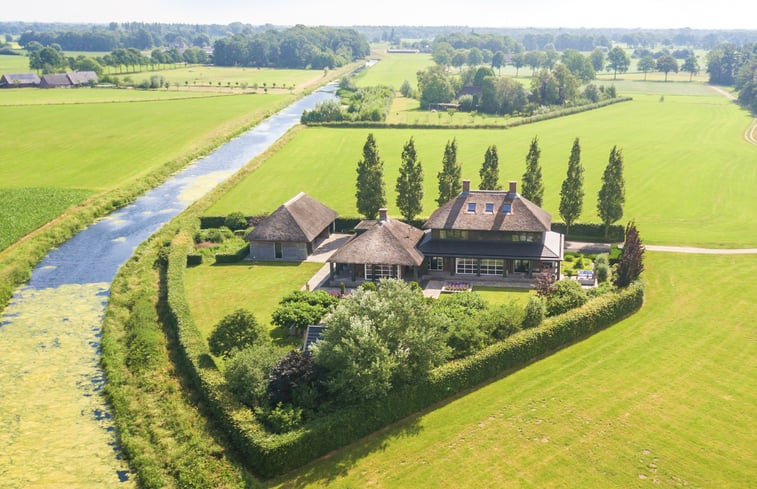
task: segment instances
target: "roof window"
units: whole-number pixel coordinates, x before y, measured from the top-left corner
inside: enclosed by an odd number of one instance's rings
[[[485,212],[489,214],[492,214],[494,211],[494,204],[492,203],[486,203],[485,206]]]
[[[505,214],[509,214],[512,212],[511,209],[511,204],[509,203],[505,203],[502,208],[502,209]]]
[[[470,213],[475,213],[476,211],[476,203],[471,203],[468,203],[467,212]]]

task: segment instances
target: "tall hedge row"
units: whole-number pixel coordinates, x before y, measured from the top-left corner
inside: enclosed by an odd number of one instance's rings
[[[279,435],[269,433],[255,418],[253,412],[240,404],[228,390],[223,377],[210,356],[207,345],[192,320],[184,292],[183,278],[186,259],[192,240],[187,233],[176,236],[172,246],[167,274],[168,302],[184,359],[194,375],[192,381],[207,402],[212,414],[226,429],[237,449],[255,472],[264,477],[271,477],[288,471],[385,426],[453,395],[491,379],[509,369],[517,368],[570,343],[590,335],[637,311],[643,303],[643,285],[637,282],[624,290],[598,297],[581,307],[545,321],[541,326],[522,331],[471,356],[433,369],[428,378],[413,385],[394,390],[384,399],[347,407],[312,421],[299,430]]]

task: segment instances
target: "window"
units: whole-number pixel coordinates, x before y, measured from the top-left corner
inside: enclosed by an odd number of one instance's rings
[[[486,203],[485,206],[485,212],[489,214],[493,214],[494,210],[494,204],[492,203]]]
[[[476,274],[476,259],[468,258],[456,258],[456,274]]]
[[[274,245],[274,253],[275,259],[282,259],[283,255],[283,247],[281,242],[275,242]]]
[[[514,271],[517,272],[528,272],[530,268],[530,261],[528,260],[514,260]]]
[[[481,259],[480,264],[480,275],[504,275],[504,260],[500,259]]]
[[[383,278],[400,278],[397,273],[397,266],[388,264],[379,264],[373,265],[368,264],[364,265],[365,271],[365,278],[368,280],[377,280]]]
[[[440,230],[440,239],[459,239],[468,240],[468,230]]]
[[[468,203],[467,208],[467,212],[470,213],[475,213],[476,211],[476,203]]]
[[[443,257],[430,257],[429,262],[429,270],[436,271],[443,271],[444,267],[444,261]]]
[[[538,241],[539,233],[533,233],[521,232],[519,233],[514,233],[511,235],[512,241],[517,242],[533,242]]]
[[[510,214],[511,212],[511,204],[507,203],[505,203],[502,208],[504,213],[506,214]]]

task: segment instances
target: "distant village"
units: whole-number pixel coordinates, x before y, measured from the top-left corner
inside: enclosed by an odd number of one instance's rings
[[[49,88],[71,88],[85,86],[92,86],[98,83],[98,75],[93,71],[77,71],[75,72],[59,73],[42,75],[41,77],[34,73],[4,74],[0,77],[0,88],[22,88],[26,87]]]

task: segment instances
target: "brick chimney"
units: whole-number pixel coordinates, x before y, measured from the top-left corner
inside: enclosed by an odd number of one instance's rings
[[[517,193],[517,182],[515,181],[510,181],[509,184],[509,193],[513,193],[513,194]]]
[[[462,180],[462,193],[466,194],[470,192],[470,180]]]
[[[387,208],[380,208],[379,211],[379,222],[386,222],[388,219],[387,212]]]

